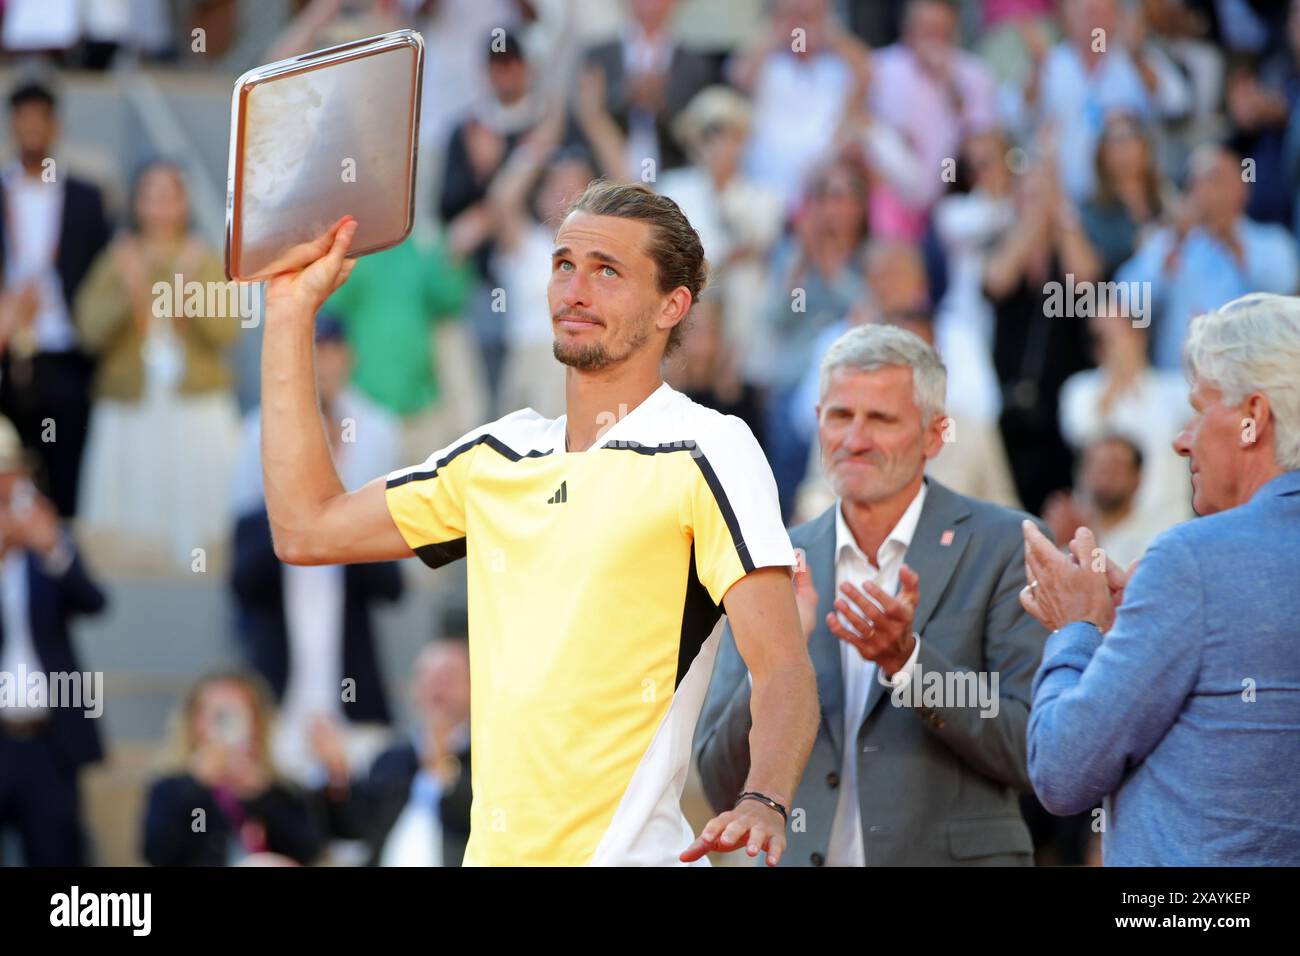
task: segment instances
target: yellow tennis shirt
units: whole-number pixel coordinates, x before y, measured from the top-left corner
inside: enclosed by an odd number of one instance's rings
[[[695,726],[713,668],[722,598],[735,582],[757,567],[794,565],[793,550],[781,520],[773,477],[761,449],[743,421],[700,406],[665,384],[613,424],[587,452],[565,452],[566,418],[547,419],[526,408],[473,431],[417,465],[389,475],[386,501],[397,527],[414,552],[433,568],[464,556],[467,561],[471,695],[472,811],[465,865],[671,864],[695,837],[680,808]]]

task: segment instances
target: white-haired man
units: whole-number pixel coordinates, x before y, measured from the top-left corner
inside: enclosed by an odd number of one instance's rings
[[[1300,862],[1300,604],[1300,318],[1300,299],[1254,293],[1194,319],[1184,355],[1191,382],[1192,417],[1173,445],[1189,461],[1196,519],[1176,526],[1155,540],[1129,578],[1098,550],[1090,529],[1079,529],[1065,556],[1033,527],[1025,525],[1028,579],[1021,602],[1052,634],[1034,682],[1033,708],[1028,730],[1030,776],[1043,806],[1060,815],[1085,810],[1103,799],[1103,859],[1107,865],[1295,865]]]

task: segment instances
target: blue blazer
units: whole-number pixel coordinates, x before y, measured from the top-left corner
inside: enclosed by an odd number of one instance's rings
[[[74,559],[62,575],[51,576],[36,555],[27,552],[28,582],[28,610],[32,640],[41,669],[46,672],[73,672],[82,670],[76,656],[68,625],[74,614],[98,614],[107,604],[104,594],[88,574],[74,548]],[[82,710],[58,706],[48,711],[53,722],[52,739],[59,756],[71,768],[102,760],[103,750],[96,720],[85,716]],[[5,636],[0,625],[0,650],[4,646]]]
[[[55,265],[69,309],[71,309],[76,291],[98,254],[108,243],[111,237],[110,226],[104,211],[101,193],[94,184],[67,175],[64,179],[64,198]],[[0,229],[0,277],[4,274],[7,253],[5,230]],[[0,222],[4,221],[8,198],[0,181]]]
[[[1051,636],[1035,679],[1028,731],[1029,774],[1041,802],[1055,814],[1080,813],[1102,800],[1103,859],[1108,866],[1298,865],[1300,856],[1300,472],[1287,472],[1261,487],[1247,504],[1176,526],[1158,537],[1139,563],[1112,628],[1105,637],[1089,624],[1074,622]]]

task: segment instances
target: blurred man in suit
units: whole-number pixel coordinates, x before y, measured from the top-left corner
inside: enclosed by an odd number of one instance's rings
[[[1045,634],[1017,603],[1024,576],[1018,512],[958,495],[925,475],[925,466],[944,446],[946,372],[933,348],[915,335],[895,326],[869,325],[852,328],[831,346],[823,361],[817,414],[823,466],[837,497],[831,509],[791,532],[792,541],[806,553],[806,571],[795,578],[800,610],[816,672],[823,721],[792,807],[806,815],[803,829],[794,826],[783,862],[790,865],[978,865],[1031,863],[1032,844],[1018,809],[1017,791],[1029,790],[1025,746],[1030,682]],[[715,807],[730,806],[748,771],[749,682],[728,632],[723,641],[694,746],[706,794]],[[980,686],[979,703],[946,688]]]
[[[1122,866],[1297,865],[1300,859],[1300,593],[1300,303],[1298,298],[1253,293],[1194,319],[1184,353],[1191,384],[1192,417],[1173,445],[1189,462],[1196,518],[1160,534],[1129,574],[1107,558],[1090,529],[1080,527],[1064,555],[1026,524],[1028,582],[1021,597],[1025,608],[1052,631],[1035,682],[1029,734],[1029,773],[1043,806],[1058,814],[1077,812],[1101,801],[1103,863]]]
[[[27,83],[14,90],[10,97],[12,129],[19,155],[0,174],[0,274],[4,291],[0,298],[0,412],[12,419],[26,446],[39,455],[44,480],[61,516],[75,514],[79,473],[89,416],[89,391],[93,368],[90,360],[81,353],[69,307],[92,262],[110,239],[99,189],[72,176],[51,157],[58,131],[55,96],[41,84]]]
[[[1139,497],[1145,476],[1144,456],[1137,442],[1125,434],[1114,432],[1095,437],[1083,447],[1081,460],[1076,470],[1075,488],[1071,491],[1059,491],[1049,495],[1043,513],[1043,518],[1056,542],[1063,548],[1074,535],[1077,528],[1085,524],[1089,525],[1108,555],[1122,568],[1138,559],[1158,532],[1166,527],[1161,516],[1144,513]],[[1153,529],[1154,522],[1162,525]]]
[[[419,657],[411,690],[419,722],[411,738],[382,753],[371,769],[368,785],[375,811],[373,837],[376,853],[375,862],[384,866],[421,865],[460,866],[470,832],[469,654],[464,637],[445,639],[428,646]]]
[[[415,721],[410,733],[380,754],[364,779],[351,779],[339,736],[327,725],[319,726],[312,739],[312,748],[329,773],[329,782],[320,795],[332,833],[339,838],[365,840],[371,865],[460,867],[469,836],[470,822],[469,656],[466,637],[467,620],[463,610],[451,613],[452,627],[443,629],[443,638],[425,646],[417,657],[410,689]]]
[[[0,417],[0,832],[12,825],[17,831],[25,863],[36,866],[79,866],[87,862],[79,806],[78,773],[82,766],[102,759],[103,751],[94,720],[102,711],[102,684],[80,670],[68,628],[70,618],[78,614],[96,614],[105,606],[105,597],[86,571],[52,504],[32,490],[17,432],[9,421]],[[80,692],[80,700],[66,700],[56,686]],[[31,692],[40,685],[48,691],[38,697]]]
[[[687,165],[684,149],[671,132],[672,123],[696,94],[715,80],[716,71],[706,56],[685,49],[674,35],[672,19],[677,7],[677,0],[632,0],[628,4],[631,16],[622,35],[592,48],[586,54],[587,69],[599,69],[604,78],[606,107],[626,139],[629,158],[627,175],[641,177],[648,159],[661,171]]]

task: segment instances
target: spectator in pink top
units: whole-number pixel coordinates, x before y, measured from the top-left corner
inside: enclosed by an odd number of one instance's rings
[[[990,29],[1007,21],[1019,21],[1033,17],[1050,15],[1052,11],[1052,0],[984,0],[982,11],[985,22]]]
[[[905,8],[901,40],[876,54],[874,62],[875,81],[871,90],[871,112],[903,133],[926,174],[917,180],[925,185],[920,196],[899,197],[915,238],[921,236],[930,207],[943,194],[945,161],[955,164],[963,138],[994,125],[996,105],[996,84],[981,59],[957,47],[958,10],[949,0],[910,0]]]

